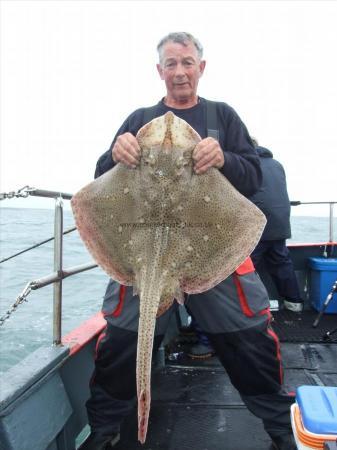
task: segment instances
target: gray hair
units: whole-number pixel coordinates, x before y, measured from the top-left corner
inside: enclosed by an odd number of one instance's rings
[[[187,47],[188,43],[192,43],[195,47],[197,51],[199,58],[202,59],[203,53],[203,48],[199,41],[192,35],[190,33],[184,32],[172,32],[162,38],[157,46],[157,50],[159,54],[159,59],[161,63],[162,59],[162,55],[163,47],[166,43],[171,41],[172,42],[178,43],[183,45]]]

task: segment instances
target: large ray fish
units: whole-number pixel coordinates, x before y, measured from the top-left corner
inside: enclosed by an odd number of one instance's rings
[[[192,152],[201,138],[190,125],[170,112],[153,120],[141,128],[136,136],[141,149],[140,165],[135,169],[128,168],[121,163],[79,191],[72,199],[72,206],[79,233],[97,263],[115,280],[124,285],[133,285],[140,299],[137,357],[138,439],[144,444],[146,437],[150,407],[151,359],[156,318],[167,310],[174,300],[183,301],[183,293],[199,293],[210,289],[229,276],[253,250],[259,239],[265,224],[265,217],[256,207],[239,193],[217,169],[211,168],[206,174],[196,175],[193,171]]]

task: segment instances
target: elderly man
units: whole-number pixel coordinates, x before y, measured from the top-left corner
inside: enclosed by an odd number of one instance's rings
[[[202,294],[190,295],[187,300],[187,306],[209,338],[220,360],[247,407],[255,415],[263,420],[264,426],[272,440],[272,449],[296,450],[291,431],[289,409],[294,399],[282,391],[282,372],[278,340],[270,325],[269,298],[249,258],[229,277],[214,288]],[[195,174],[205,173],[210,167],[216,167],[244,196],[250,196],[259,188],[261,181],[260,162],[246,128],[234,110],[226,104],[207,101],[197,95],[198,82],[204,72],[206,63],[202,58],[202,48],[198,40],[188,33],[172,33],[162,39],[157,47],[159,54],[158,72],[166,87],[166,96],[154,107],[138,109],[127,118],[118,131],[109,150],[100,157],[97,164],[95,176],[99,176],[120,162],[130,167],[137,167],[140,159],[140,148],[135,136],[143,124],[170,111],[185,120],[198,132],[202,139],[193,152]],[[91,383],[91,396],[86,405],[92,433],[80,449],[87,450],[111,448],[118,440],[120,425],[124,417],[132,410],[136,394],[135,373],[139,303],[133,297],[132,288],[123,286],[110,279],[106,292],[103,306],[107,327],[98,340],[94,374]],[[154,349],[158,349],[174,306],[157,320]]]

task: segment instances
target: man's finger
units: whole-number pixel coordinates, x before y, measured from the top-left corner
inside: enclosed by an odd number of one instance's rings
[[[206,154],[195,164],[194,169],[197,174],[203,173],[207,171],[210,167],[221,168],[224,164],[224,157],[223,152],[218,150],[220,149],[216,149],[211,152]]]
[[[195,161],[198,161],[203,155],[209,151],[208,149],[210,145],[212,142],[211,138],[207,138],[205,139],[204,139],[197,144],[193,152],[192,157]]]
[[[195,170],[197,170],[209,163],[215,158],[216,154],[215,150],[211,152],[209,152],[202,155],[202,157],[195,162]]]
[[[129,166],[134,167],[139,164],[140,156],[140,148],[138,142],[134,136],[130,133],[125,133],[117,138],[116,142],[112,150],[112,157],[115,162],[121,162]]]
[[[119,161],[126,165],[130,167],[136,167],[139,163],[139,159],[134,157],[134,156],[129,153],[124,153],[120,156]]]
[[[117,139],[117,143],[120,147],[123,153],[128,153],[134,157],[134,158],[139,159],[140,157],[140,148],[138,142],[132,134],[128,133],[120,137],[120,140]]]
[[[200,174],[205,172],[211,167],[215,167],[214,158],[209,159],[208,157],[207,159],[200,162],[196,165],[195,165],[194,169],[197,174]]]

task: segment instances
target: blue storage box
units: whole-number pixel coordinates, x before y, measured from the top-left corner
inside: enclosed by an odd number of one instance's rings
[[[296,389],[296,400],[300,409],[303,425],[307,431],[317,434],[337,435],[337,387],[305,386],[301,386]]]
[[[337,278],[337,258],[320,258],[313,257],[309,258],[310,276],[310,297],[312,306],[317,310],[321,311],[323,304],[331,290],[333,285]],[[328,313],[333,313],[337,314],[337,293],[335,293],[328,306],[325,312]]]

